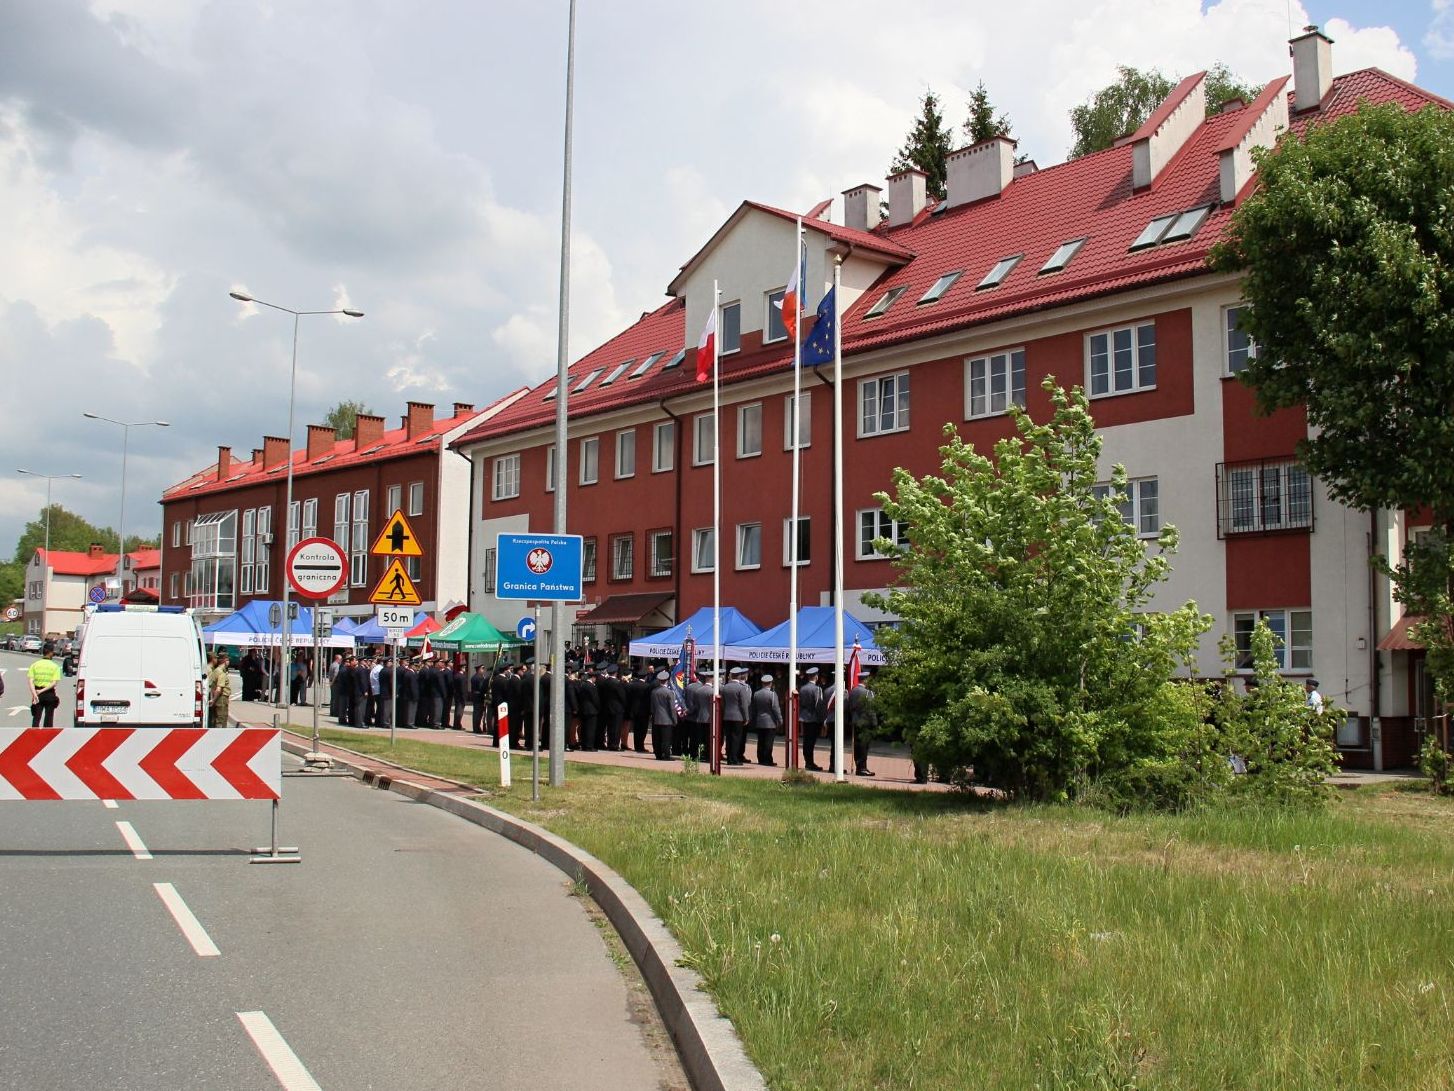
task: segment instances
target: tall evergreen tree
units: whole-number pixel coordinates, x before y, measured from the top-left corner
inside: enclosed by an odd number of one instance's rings
[[[969,99],[969,115],[963,127],[964,132],[971,144],[975,144],[995,136],[1011,136],[1011,123],[1007,114],[1003,113],[996,114],[983,81],[980,81]]]
[[[905,141],[892,162],[889,173],[896,174],[906,169],[917,168],[927,175],[927,191],[932,197],[942,200],[946,194],[946,159],[952,148],[950,131],[945,127],[939,99],[931,89],[926,89],[921,104],[921,111]]]

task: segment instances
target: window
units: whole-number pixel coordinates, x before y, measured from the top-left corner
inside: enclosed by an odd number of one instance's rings
[[[389,485],[386,492],[386,502],[384,511],[390,515],[395,512],[401,510],[402,504],[402,486],[398,484]]]
[[[793,519],[783,519],[784,531],[784,553],[783,562],[784,566],[805,565],[811,562],[811,518],[801,517],[797,520],[796,535],[796,556],[793,555]]]
[[[1127,480],[1125,491],[1114,495],[1122,520],[1134,528],[1140,537],[1155,537],[1161,530],[1159,507],[1159,479],[1154,477]],[[1114,487],[1110,482],[1093,486],[1093,495],[1098,499],[1112,496]]]
[[[617,365],[600,384],[603,388],[612,384],[618,379],[625,370],[635,363],[634,358]]]
[[[1312,627],[1311,610],[1296,610],[1272,609],[1233,613],[1233,632],[1237,654],[1235,664],[1238,670],[1250,670],[1253,666],[1251,644],[1252,634],[1259,620],[1264,619],[1279,643],[1275,651],[1279,670],[1310,671],[1312,667]]]
[[[1155,388],[1156,382],[1156,347],[1154,322],[1096,333],[1088,337],[1090,383],[1090,397],[1119,394]]]
[[[722,305],[720,328],[720,353],[724,355],[739,351],[741,346],[740,342],[741,326],[741,306],[739,301]]]
[[[407,574],[410,579],[416,583],[422,579],[422,558],[415,556],[403,557],[403,563]]]
[[[578,384],[571,393],[581,393],[591,386],[594,382],[605,370],[604,368],[594,368]]]
[[[693,531],[692,570],[695,574],[715,571],[715,537],[713,528],[700,528]]]
[[[670,370],[679,367],[685,358],[686,352],[685,347],[681,349],[662,366],[662,371]]]
[[[879,551],[875,544],[877,539],[886,539],[903,548],[908,548],[908,526],[886,516],[882,509],[875,508],[858,511],[858,540],[857,559],[862,560],[885,559],[890,555]]]
[[[801,402],[798,424],[798,438],[800,450],[811,446],[811,391],[803,391],[800,396]],[[792,450],[793,405],[794,401],[792,394],[784,398],[784,450]]]
[[[178,573],[174,572],[169,575],[169,598],[174,599],[178,598]],[[174,527],[179,526],[179,523],[174,525]]]
[[[672,572],[674,550],[672,530],[659,530],[650,532],[648,536],[650,565],[649,574],[654,577],[670,577]]]
[[[1218,466],[1218,536],[1311,528],[1313,524],[1312,479],[1305,468],[1288,459]]]
[[[1226,374],[1233,375],[1245,369],[1249,361],[1256,358],[1256,346],[1249,335],[1240,328],[1240,322],[1247,310],[1246,306],[1240,305],[1225,308],[1225,330]]]
[[[611,578],[618,581],[632,580],[634,563],[634,536],[628,534],[611,538],[612,567]]]
[[[737,454],[739,458],[754,457],[762,454],[762,404],[758,402],[738,407],[738,417]]]
[[[203,609],[229,611],[235,609],[235,582],[238,559],[238,512],[234,510],[199,516],[194,522],[192,544],[191,586],[187,593],[192,606]]]
[[[631,373],[628,378],[633,380],[643,377],[649,370],[664,354],[663,352],[655,352],[642,361]]]
[[[1087,240],[1083,237],[1062,243],[1041,268],[1038,274],[1043,274],[1060,271],[1067,266]]]
[[[1159,242],[1169,227],[1178,217],[1178,212],[1167,215],[1162,215],[1152,219],[1129,248],[1132,251],[1154,245]]]
[[[495,547],[487,547],[484,552],[484,569],[485,593],[493,595],[496,591],[497,563],[497,551]]]
[[[1162,243],[1185,240],[1192,237],[1210,213],[1212,206],[1206,205],[1186,211],[1178,215],[1161,239]]]
[[[299,542],[300,501],[294,499],[289,506],[288,523],[287,547],[289,550]]]
[[[859,386],[860,420],[860,436],[864,436],[906,430],[909,426],[909,372],[901,372],[896,374],[863,380]]]
[[[493,462],[492,489],[492,499],[498,501],[519,496],[520,487],[520,453],[496,457]]]
[[[972,418],[1004,413],[1011,403],[1024,409],[1026,402],[1026,383],[1025,352],[1022,348],[968,360],[967,371],[968,404],[966,416]]]
[[[715,420],[711,413],[697,415],[694,419],[694,444],[693,464],[697,466],[712,464],[715,451]]]
[[[317,536],[318,516],[318,502],[316,498],[311,498],[303,501],[302,514],[302,535],[305,539]],[[259,518],[269,509],[259,509]]]
[[[346,548],[349,538],[350,512],[350,493],[341,493],[336,495],[333,531],[333,540],[342,547]]]
[[[369,536],[369,490],[358,490],[353,495],[353,530],[350,563],[351,585],[357,587],[365,586],[367,578],[367,567],[371,542]]]
[[[592,582],[596,581],[597,557],[597,540],[593,537],[583,538],[582,551],[583,582]]]
[[[664,421],[653,425],[653,454],[652,473],[668,472],[674,469],[675,442],[675,421]]]
[[[545,393],[543,397],[543,401],[550,401],[555,399],[558,393],[557,384]]]
[[[253,593],[262,594],[268,591],[270,579],[270,554],[272,540],[271,523],[271,505],[256,509],[255,527],[256,531],[255,566],[253,582]],[[314,513],[316,527],[316,499]]]
[[[882,316],[904,293],[907,289],[907,285],[902,285],[890,289],[883,294],[864,315],[864,319],[872,319]]]
[[[977,285],[976,290],[983,290],[995,287],[1004,281],[1023,258],[1023,253],[1000,259]]]
[[[171,532],[171,545],[175,548],[179,548],[181,544],[181,534],[182,528],[180,519],[172,523]],[[175,597],[175,591],[172,596]]]
[[[556,481],[556,450],[553,444],[546,448],[546,472],[545,491],[554,492]]]
[[[917,305],[930,304],[939,301],[962,275],[962,270],[957,270],[952,272],[941,275],[919,300]]]
[[[599,467],[599,437],[592,436],[581,439],[579,447],[580,465],[580,485],[586,485],[594,484],[598,481]]]
[[[755,569],[761,566],[761,539],[762,527],[761,523],[737,524],[736,568],[741,569]]]
[[[242,527],[241,550],[238,583],[238,589],[241,594],[251,594],[252,588],[255,552],[256,548],[255,533],[255,509],[245,509],[242,513]]]
[[[185,541],[189,547],[193,541],[194,528],[196,520],[187,520],[185,532]]]
[[[764,343],[768,343],[785,340],[788,334],[782,311],[785,288],[765,293]]]
[[[635,429],[621,431],[616,434],[615,449],[615,477],[619,479],[633,477],[635,472],[636,435]]]
[[[412,482],[408,488],[408,515],[413,516],[422,515],[424,510],[424,482]]]

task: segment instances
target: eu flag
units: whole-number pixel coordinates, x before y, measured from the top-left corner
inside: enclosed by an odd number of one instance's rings
[[[817,309],[815,323],[811,332],[801,347],[801,363],[806,366],[814,366],[833,362],[836,324],[836,286],[829,289]]]

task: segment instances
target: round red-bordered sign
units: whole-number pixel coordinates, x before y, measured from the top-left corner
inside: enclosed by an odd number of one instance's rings
[[[348,559],[343,550],[335,541],[321,537],[311,537],[298,542],[288,553],[285,564],[286,577],[293,588],[299,595],[316,599],[325,599],[347,586],[349,566]]]

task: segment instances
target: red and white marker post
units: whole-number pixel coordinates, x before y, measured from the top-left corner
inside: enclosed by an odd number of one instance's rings
[[[497,741],[500,757],[500,788],[510,788],[512,784],[510,758],[509,706],[507,702],[501,702],[496,709],[496,723]]]

